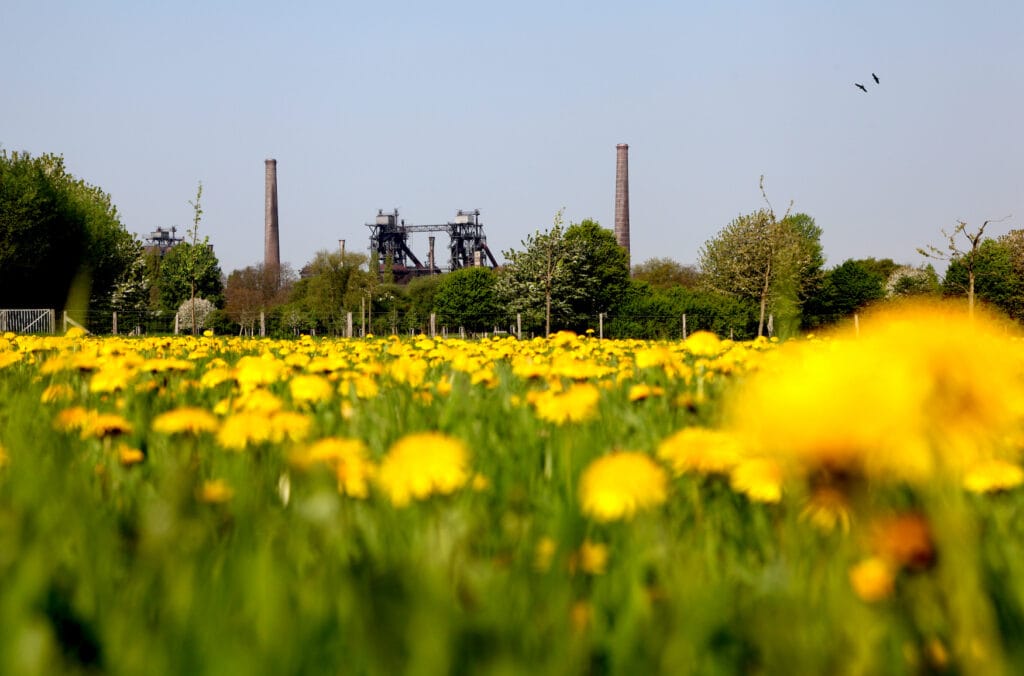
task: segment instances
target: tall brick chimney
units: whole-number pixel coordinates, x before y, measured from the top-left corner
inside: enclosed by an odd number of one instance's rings
[[[628,256],[630,249],[629,200],[628,169],[628,144],[617,144],[615,194],[614,231],[617,243],[626,250]]]
[[[265,164],[265,246],[264,265],[267,270],[272,269],[276,270],[280,268],[280,256],[279,233],[276,159],[266,159]]]

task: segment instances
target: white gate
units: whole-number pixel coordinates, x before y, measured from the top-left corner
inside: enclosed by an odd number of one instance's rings
[[[0,309],[0,333],[6,332],[25,333],[53,333],[55,328],[55,311],[51,309]]]

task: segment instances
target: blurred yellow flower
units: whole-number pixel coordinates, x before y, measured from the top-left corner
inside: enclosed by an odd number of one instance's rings
[[[686,348],[691,354],[701,357],[711,357],[716,356],[723,351],[722,341],[713,333],[706,331],[697,331],[692,334],[685,340],[684,344]]]
[[[584,514],[599,521],[611,521],[629,519],[638,511],[664,503],[667,498],[667,475],[664,469],[646,454],[626,451],[610,453],[593,461],[581,475],[579,489],[581,507]]]
[[[196,407],[182,407],[160,414],[153,420],[152,427],[153,431],[163,434],[190,434],[195,435],[215,432],[219,426],[218,420],[215,416],[204,409]]]
[[[634,402],[644,400],[652,397],[664,395],[664,388],[656,386],[652,386],[643,383],[639,383],[631,386],[628,393],[628,397],[629,401]]]
[[[124,367],[125,366],[117,362],[107,365],[94,373],[90,381],[89,388],[90,392],[98,393],[118,391],[125,388],[128,382],[133,377],[134,372]]]
[[[600,391],[595,385],[588,383],[576,383],[563,392],[556,392],[550,389],[539,393],[533,403],[535,407],[538,418],[561,425],[568,422],[580,422],[588,419],[594,415],[600,398]]]
[[[0,370],[19,362],[24,358],[24,354],[17,352],[0,352]]]
[[[224,503],[230,500],[234,495],[234,490],[222,479],[206,480],[198,492],[198,497],[200,501],[207,503],[215,504]]]
[[[65,401],[74,398],[75,393],[71,386],[66,384],[53,384],[44,389],[39,400],[43,403],[51,403]]]
[[[332,468],[336,473],[339,492],[350,497],[364,499],[368,497],[368,483],[375,473],[375,465],[369,460],[367,448],[363,442],[355,439],[326,438],[318,441],[292,456],[292,462],[301,467],[307,467],[313,464],[322,463]]]
[[[793,341],[763,360],[762,370],[741,388],[728,407],[727,418],[750,450],[792,462],[807,473],[819,468],[865,475],[882,481],[923,481],[938,476],[960,480],[966,470],[984,459],[1009,455],[1005,440],[1024,415],[1024,354],[1010,337],[1013,330],[979,312],[972,322],[964,311],[943,304],[917,307],[906,306],[873,314],[860,323],[860,337],[837,336],[827,341]]]
[[[60,411],[55,417],[53,425],[58,431],[67,432],[74,430],[81,430],[95,413],[81,406],[74,406]]]
[[[470,478],[468,463],[468,450],[462,441],[437,432],[425,432],[408,435],[396,442],[389,450],[380,464],[377,481],[394,505],[403,507],[413,499],[422,500],[434,494],[449,495],[465,484]]]
[[[81,438],[95,437],[100,438],[130,433],[133,428],[130,422],[120,415],[114,414],[96,414],[89,417],[83,425],[81,429]]]
[[[895,572],[887,561],[879,557],[872,557],[862,561],[851,568],[849,572],[849,579],[854,591],[863,601],[871,603],[884,600],[893,594],[895,582]]]
[[[284,364],[272,356],[266,354],[262,357],[250,356],[241,357],[235,367],[235,377],[240,386],[244,389],[252,388],[275,383],[280,379],[285,368]]]
[[[122,444],[117,449],[119,463],[125,467],[140,463],[145,459],[144,453],[139,449]]]
[[[593,542],[589,540],[584,540],[580,547],[573,557],[570,561],[570,569],[574,571],[578,569],[589,575],[600,575],[606,573],[609,556],[609,552],[606,544]]]
[[[274,413],[284,408],[284,403],[276,396],[265,388],[258,387],[248,389],[244,392],[233,402],[232,407],[234,411],[243,411],[264,413],[265,414]]]
[[[298,413],[282,411],[268,414],[256,411],[241,411],[227,417],[217,433],[218,444],[227,449],[242,450],[249,446],[269,442],[279,443],[285,440],[300,441],[308,434],[311,423],[310,418]]]
[[[731,432],[700,427],[686,427],[663,440],[658,446],[657,457],[670,465],[676,475],[680,475],[690,471],[706,474],[717,473],[726,474],[739,463],[742,457],[740,441]]]
[[[551,562],[556,550],[556,544],[554,540],[548,536],[544,536],[538,540],[534,554],[534,568],[539,571],[545,572],[550,568]]]
[[[989,493],[1003,491],[1020,486],[1024,481],[1024,471],[1019,465],[1001,460],[990,460],[974,466],[968,470],[964,478],[964,486],[969,491],[977,493]]]
[[[733,490],[743,494],[755,502],[772,503],[777,503],[781,500],[782,482],[782,472],[777,462],[767,458],[754,458],[741,461],[730,471],[730,485]]]
[[[316,375],[295,375],[289,383],[289,388],[293,402],[301,404],[314,404],[331,398],[334,393],[334,387],[326,378]]]
[[[0,443],[0,468],[5,467],[9,462],[9,455],[4,446]]]

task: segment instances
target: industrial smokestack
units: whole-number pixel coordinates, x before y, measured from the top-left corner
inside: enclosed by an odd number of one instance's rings
[[[435,268],[435,236],[428,236],[429,243],[428,260],[428,265],[430,270],[429,274],[433,275]]]
[[[276,159],[266,159],[265,164],[265,246],[264,267],[269,270],[278,270],[280,266],[279,232]]]
[[[630,248],[629,201],[628,168],[628,144],[618,144],[616,148],[617,152],[616,167],[614,231],[617,243],[626,250],[628,256]]]

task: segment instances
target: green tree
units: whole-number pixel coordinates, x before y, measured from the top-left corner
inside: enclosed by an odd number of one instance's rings
[[[951,262],[958,259],[966,274],[967,282],[966,290],[968,299],[969,313],[973,316],[975,298],[976,266],[980,247],[986,227],[993,222],[1000,222],[1006,218],[997,221],[985,220],[976,231],[971,232],[967,231],[967,222],[959,221],[952,231],[941,230],[943,236],[947,241],[946,249],[941,249],[930,244],[918,249],[918,253],[926,257]],[[958,241],[960,236],[964,237],[968,246],[962,248]]]
[[[883,299],[886,295],[886,286],[887,278],[883,275],[874,259],[847,259],[837,266],[826,272],[819,290],[805,305],[808,328],[815,328],[836,322],[855,313],[869,304]]]
[[[93,304],[109,305],[115,287],[130,267],[136,253],[136,240],[123,226],[109,196],[100,189],[70,175],[65,169],[63,157],[50,154],[34,157],[29,154],[0,150],[0,286],[3,290],[5,306],[64,308],[73,284],[80,282],[86,286],[81,289]]]
[[[230,319],[252,335],[255,331],[255,324],[261,313],[267,314],[288,302],[292,286],[295,282],[295,276],[289,265],[283,265],[278,268],[269,269],[261,263],[232,272],[227,278],[224,291],[226,313]]]
[[[1015,254],[1011,239],[986,239],[980,242],[971,258],[960,256],[953,258],[947,268],[942,287],[945,296],[970,296],[972,288],[977,300],[993,305],[1016,320],[1024,320],[1024,271],[1015,265]]]
[[[598,315],[615,311],[629,288],[630,280],[629,256],[625,249],[619,246],[612,231],[601,227],[597,221],[586,219],[570,226],[565,233],[565,246],[572,265],[569,271],[573,292],[569,298],[569,314],[565,319],[567,327],[579,333],[596,325]]]
[[[173,315],[184,301],[189,300],[194,296],[205,298],[218,306],[222,304],[223,281],[220,266],[212,247],[206,241],[195,244],[187,240],[171,248],[158,262],[158,277],[157,294],[159,302],[159,309],[169,315]]]
[[[798,311],[807,273],[820,265],[820,245],[817,241],[820,231],[809,217],[799,214],[778,219],[770,208],[739,217],[726,226],[716,237],[705,243],[700,252],[700,266],[706,287],[712,290],[755,302],[758,306],[758,337],[763,335],[768,311],[777,307],[784,312]]]
[[[645,281],[633,280],[623,300],[606,325],[606,335],[610,337],[657,339],[677,339],[683,336],[682,318],[685,314],[688,334],[698,330],[707,330],[723,336],[745,339],[756,335],[757,323],[757,306],[749,300],[700,288],[693,289],[677,286],[666,289],[655,289]]]
[[[906,265],[899,265],[889,275],[886,284],[886,297],[891,298],[898,298],[914,296],[935,295],[941,293],[941,284],[933,265],[927,264],[917,267]]]
[[[666,290],[676,286],[693,289],[698,287],[701,282],[701,273],[695,266],[681,264],[670,258],[664,257],[659,258],[655,257],[633,266],[632,271],[632,278],[638,281],[647,282],[654,289]]]
[[[451,326],[459,326],[475,332],[487,330],[497,323],[501,314],[496,291],[496,277],[491,269],[483,267],[470,267],[456,270],[443,276],[438,286],[434,307],[440,321]]]
[[[533,328],[543,326],[546,335],[550,335],[553,317],[569,315],[572,296],[576,294],[571,285],[572,275],[572,262],[564,240],[563,212],[559,211],[555,217],[553,227],[543,232],[538,231],[521,241],[522,250],[508,250],[502,253],[507,262],[498,279],[497,286],[499,300],[512,316],[520,313],[526,326]]]
[[[428,325],[430,315],[435,309],[435,299],[441,283],[445,276],[436,274],[418,277],[410,281],[405,290],[408,301],[408,319],[413,326],[424,327]]]
[[[612,312],[625,295],[629,287],[628,255],[615,241],[613,233],[600,227],[596,221],[588,219],[563,229],[562,212],[558,212],[552,229],[542,232],[538,231],[522,241],[523,249],[503,252],[507,264],[499,275],[497,283],[499,301],[512,317],[520,313],[527,328],[543,328],[547,334],[554,328],[564,328],[579,331],[596,324],[598,313]]]

